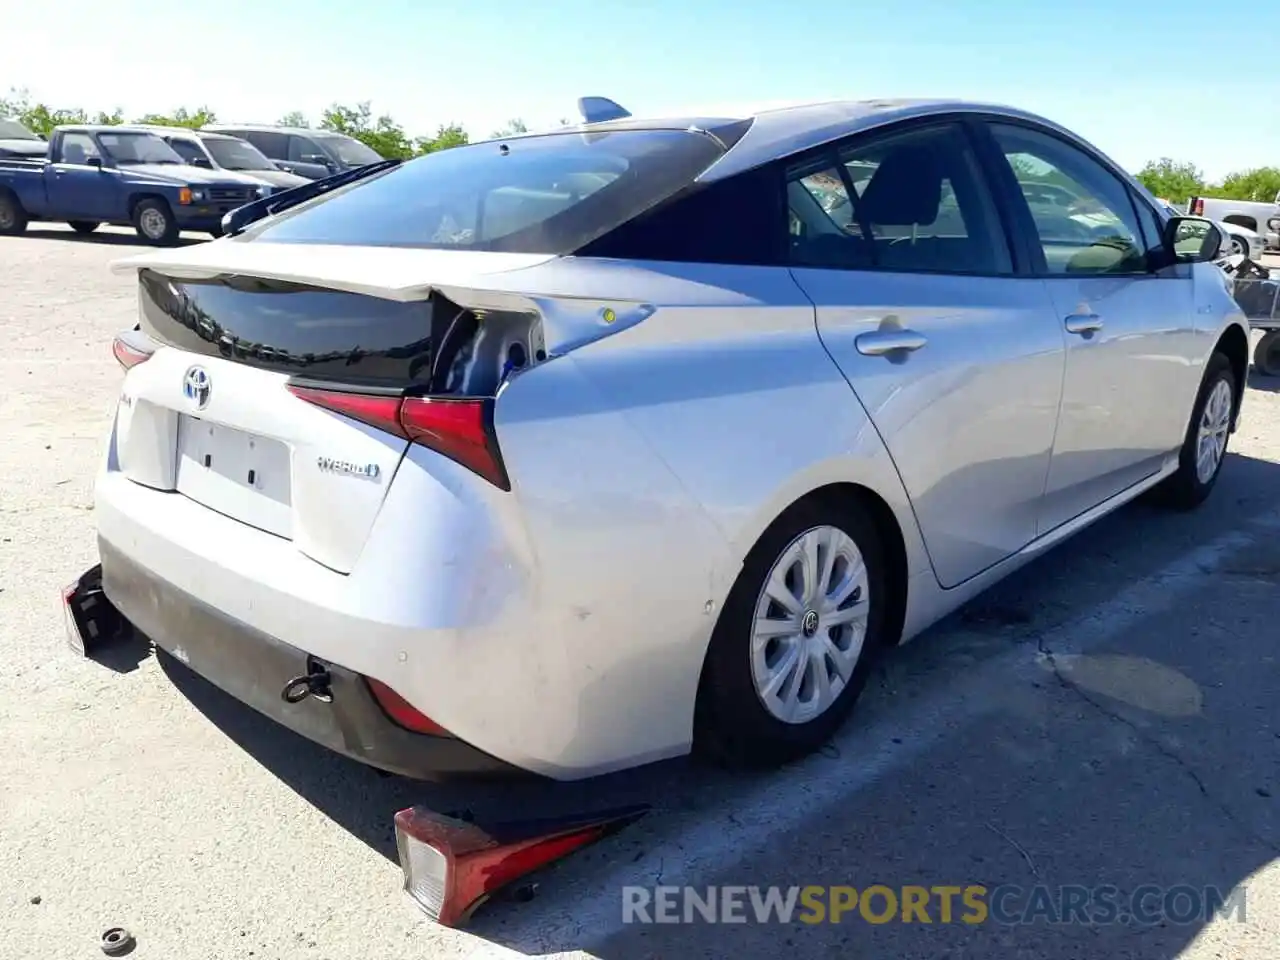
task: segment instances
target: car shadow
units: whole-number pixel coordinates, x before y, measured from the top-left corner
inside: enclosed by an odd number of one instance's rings
[[[767,838],[731,875],[698,878],[704,884],[868,884],[924,884],[1033,882],[1103,882],[1210,885],[1226,893],[1279,853],[1279,846],[1188,808],[1202,801],[1195,780],[1170,761],[1167,777],[1135,770],[1126,760],[1146,733],[1077,697],[1065,684],[1045,684],[1002,715],[982,717],[829,811],[825,827]],[[381,773],[327,751],[249,709],[158,650],[157,659],[178,690],[211,722],[279,779],[372,849],[395,862],[393,812],[416,803],[444,812],[468,810],[479,822],[543,816],[638,802],[654,804],[652,817],[565,865],[580,885],[598,884],[608,865],[640,858],[664,839],[665,821],[728,818],[744,796],[784,785],[789,772],[730,774],[681,758],[584,782],[424,783]],[[1140,500],[1105,518],[995,586],[886,658],[850,725],[866,710],[892,717],[928,695],[944,692],[974,666],[1076,619],[1203,545],[1275,509],[1280,464],[1231,453],[1211,499],[1193,513],[1169,513]],[[769,955],[802,942],[794,924],[733,934],[677,927],[633,927],[590,950],[599,957]],[[517,917],[539,907],[498,904],[472,924],[476,934],[514,948],[539,952],[586,949],[585,933],[531,934]],[[1226,687],[1217,693],[1254,718],[1262,674],[1246,669],[1222,678],[1205,678],[1206,661],[1183,667],[1198,688]],[[1041,932],[1044,958],[1124,952],[1119,942],[1094,952],[1089,928],[1077,924]],[[1175,609],[1148,658],[1158,660],[1199,648],[1195,611]],[[1269,732],[1216,739],[1214,761],[1248,771],[1273,744]],[[1137,928],[1145,955],[1174,956],[1204,925]],[[870,928],[827,927],[812,947],[836,955]],[[889,955],[905,955],[920,946],[875,928]],[[1249,663],[1251,634],[1233,639],[1232,664]],[[1207,853],[1188,852],[1189,838],[1198,832]],[[959,938],[958,924],[940,939]]]
[[[1247,384],[1250,389],[1261,392],[1280,393],[1280,376],[1270,376],[1260,373],[1255,367],[1251,366],[1247,378]]]
[[[151,246],[143,241],[134,233],[103,231],[99,230],[89,234],[79,234],[69,230],[41,228],[28,228],[21,236],[73,243],[83,243],[147,248]],[[186,234],[179,237],[171,246],[178,247],[187,246],[207,241],[208,237],[201,239],[196,236]]]

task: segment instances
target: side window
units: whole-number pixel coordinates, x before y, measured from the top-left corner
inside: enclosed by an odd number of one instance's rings
[[[61,162],[69,164],[85,164],[89,157],[100,157],[101,154],[93,138],[86,134],[80,133],[68,133],[63,136],[61,144]]]
[[[1001,222],[963,129],[953,123],[862,141],[845,149],[830,161],[792,171],[787,187],[792,262],[803,265],[852,269],[869,267],[892,271],[995,275],[1011,273],[1012,264]]]
[[[196,145],[180,137],[165,140],[171,148],[188,163],[195,162],[204,162],[206,158],[202,150]]]
[[[313,159],[317,156],[323,157],[324,153],[312,140],[298,136],[289,136],[288,161],[306,162],[304,161],[317,162]]]
[[[284,135],[270,132],[250,131],[244,132],[228,131],[231,135],[243,137],[269,158],[282,160],[287,158],[288,142],[289,138]]]
[[[1081,150],[1049,134],[1014,125],[992,124],[990,128],[1021,190],[1036,229],[1049,274],[1127,274],[1147,272],[1147,247],[1128,187],[1108,169]]]

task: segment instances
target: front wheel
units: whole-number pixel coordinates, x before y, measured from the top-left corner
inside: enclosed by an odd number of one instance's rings
[[[795,505],[773,523],[747,557],[715,626],[702,674],[695,717],[694,751],[728,767],[776,766],[817,750],[835,733],[861,693],[878,653],[885,647],[890,599],[881,543],[875,523],[857,502],[831,503],[812,499]]]
[[[1249,245],[1245,239],[1239,236],[1233,234],[1229,236],[1231,254],[1248,257],[1250,254],[1250,249]]]
[[[149,199],[139,203],[135,209],[133,220],[136,231],[141,238],[154,245],[170,245],[178,238],[178,227],[171,210],[163,200]]]
[[[1197,507],[1206,499],[1216,483],[1224,461],[1235,410],[1237,391],[1236,379],[1230,362],[1224,354],[1216,352],[1210,358],[1193,409],[1179,457],[1178,469],[1156,489],[1157,497],[1172,508],[1188,510]]]

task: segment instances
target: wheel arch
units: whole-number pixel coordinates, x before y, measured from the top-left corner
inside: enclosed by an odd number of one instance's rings
[[[1245,329],[1241,324],[1233,322],[1226,327],[1219,336],[1213,348],[1213,353],[1222,353],[1230,361],[1235,381],[1234,407],[1232,417],[1232,431],[1236,429],[1246,387],[1249,362],[1249,338]]]
[[[1258,233],[1258,223],[1256,218],[1242,214],[1233,213],[1227,215],[1222,218],[1222,222],[1227,223],[1248,229]]]
[[[164,195],[160,193],[141,191],[130,195],[128,201],[128,214],[131,222],[135,216],[138,206],[143,202],[147,200],[154,200],[162,202],[172,213],[172,206]]]

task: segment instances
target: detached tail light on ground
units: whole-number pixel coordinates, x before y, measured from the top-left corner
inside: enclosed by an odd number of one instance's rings
[[[485,828],[474,823],[415,807],[400,811],[395,817],[397,848],[406,892],[439,924],[452,927],[465,923],[480,905],[514,881],[538,869],[631,824],[648,812],[648,805],[636,805],[572,817],[498,824]]]
[[[459,463],[503,490],[510,490],[510,483],[492,429],[492,398],[467,398],[407,397],[396,395],[380,395],[289,384],[288,389],[299,398],[333,412],[347,416],[431,449]]]

